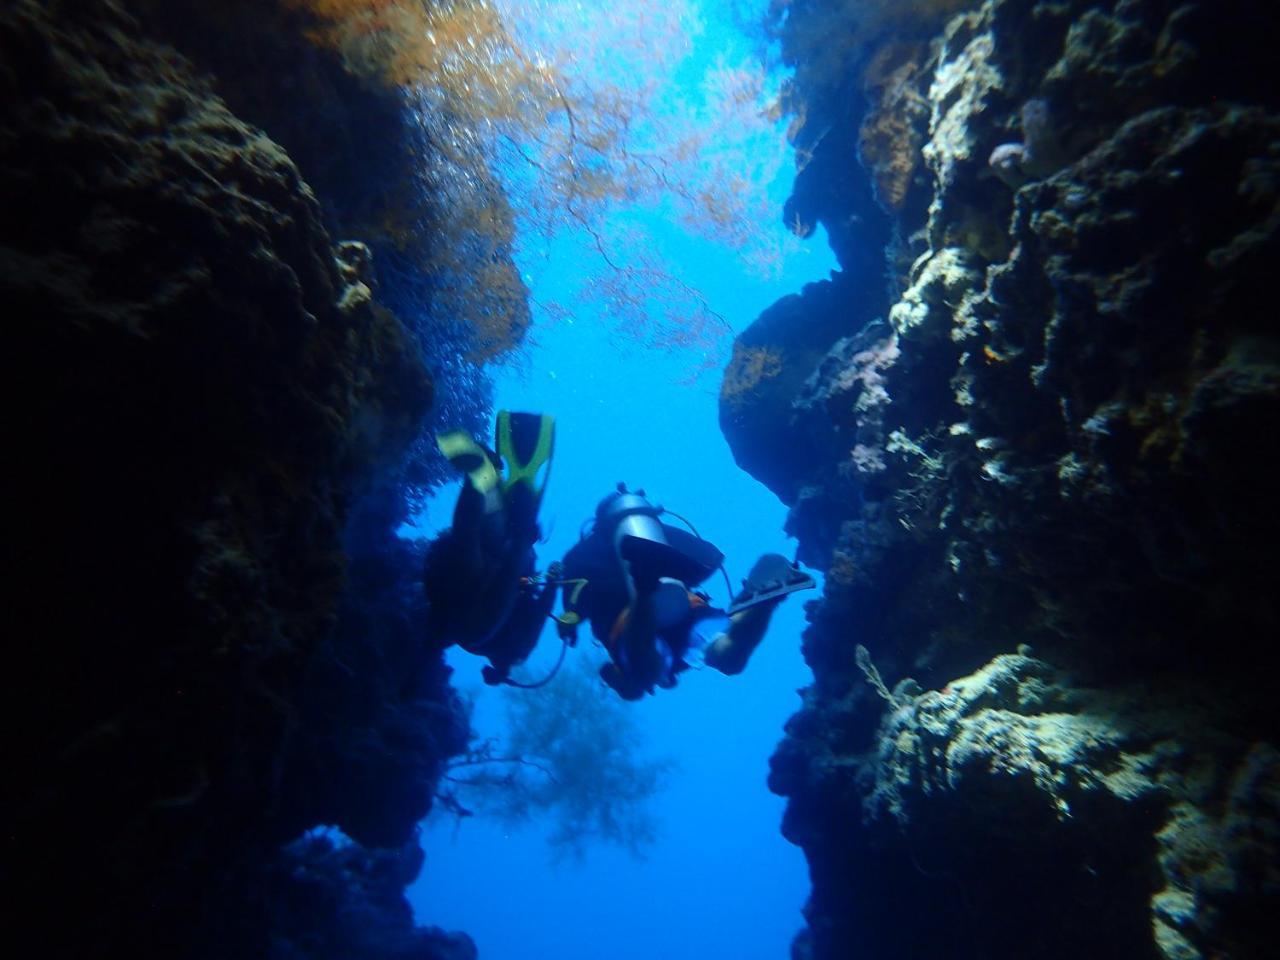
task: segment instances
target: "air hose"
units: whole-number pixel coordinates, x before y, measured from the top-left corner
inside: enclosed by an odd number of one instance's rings
[[[540,680],[530,683],[521,682],[507,677],[502,680],[503,684],[522,689],[536,689],[546,685],[556,676],[563,664],[570,644],[568,638],[562,638],[562,646],[556,663],[548,674]],[[541,575],[533,574],[528,580],[541,582],[547,585],[565,586],[573,583],[574,587],[569,596],[569,602],[574,604],[589,581],[585,578],[561,579],[543,579]],[[562,618],[552,615],[550,618],[559,622]],[[575,614],[567,613],[561,617],[578,616]]]
[[[698,539],[706,542],[694,525],[686,518],[682,515],[665,507],[659,507],[661,512],[670,515],[687,526],[694,536]],[[723,562],[717,567],[725,581],[728,594],[728,598],[726,608],[733,603],[733,591],[731,581]]]
[[[556,676],[564,662],[569,644],[568,640],[564,638],[557,662],[548,674],[540,680],[530,683],[525,683],[506,677],[502,682],[507,685],[521,689],[537,689],[547,684]]]

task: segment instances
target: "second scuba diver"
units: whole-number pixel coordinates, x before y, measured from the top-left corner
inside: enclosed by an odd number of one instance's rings
[[[452,525],[429,544],[425,558],[423,582],[430,609],[428,625],[434,642],[443,647],[456,643],[468,652],[487,657],[491,663],[481,671],[486,684],[508,683],[510,670],[530,655],[553,608],[556,591],[555,584],[538,582],[534,546],[541,536],[537,521],[554,447],[554,419],[547,415],[499,411],[495,428],[495,450],[490,450],[459,430],[436,438],[442,452],[465,476],[455,507]]]
[[[815,586],[814,580],[780,554],[765,554],[758,560],[727,611],[712,607],[706,594],[694,590],[723,565],[723,553],[699,535],[661,522],[665,510],[650,503],[642,491],[630,492],[621,484],[597,506],[591,530],[566,554],[560,574],[564,611],[557,619],[562,638],[575,643],[578,626],[584,619],[611,657],[601,669],[601,678],[624,699],[637,700],[659,688],[673,688],[679,672],[702,662],[730,676],[741,672],[764,635],[773,611],[789,593]]]

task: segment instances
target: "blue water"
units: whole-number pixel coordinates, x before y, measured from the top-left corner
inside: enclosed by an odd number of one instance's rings
[[[468,931],[489,960],[550,956],[596,960],[607,943],[609,956],[683,956],[785,957],[808,889],[803,857],[778,834],[782,802],[766,790],[767,760],[808,676],[798,649],[804,614],[800,594],[783,605],[745,674],[731,678],[709,670],[684,674],[677,688],[636,704],[653,756],[674,757],[679,768],[657,801],[662,835],[644,863],[603,845],[589,851],[584,864],[552,867],[544,838],[536,828],[513,833],[476,817],[457,827],[447,818],[430,822],[423,841],[429,856],[422,878],[409,892],[420,921]],[[553,412],[558,418],[557,453],[542,517],[555,528],[539,555],[543,564],[564,554],[596,503],[619,479],[643,488],[658,502],[688,516],[727,556],[731,576],[739,579],[762,551],[793,552],[781,532],[785,510],[772,494],[736,467],[718,426],[716,396],[711,386],[680,387],[684,358],[619,350],[606,329],[567,325],[540,332],[528,375],[503,370],[496,387],[499,406]],[[716,302],[744,323],[794,283],[746,284],[723,276]],[[497,694],[480,687],[477,723],[482,733],[502,731]],[[456,650],[450,652],[460,687],[475,687],[482,660]],[[528,674],[537,677],[559,649],[553,632],[546,632]],[[827,269],[817,247],[794,271]]]
[[[423,826],[427,865],[409,894],[419,922],[468,932],[486,960],[690,957],[781,958],[787,956],[809,888],[803,856],[778,833],[783,803],[766,789],[767,761],[809,675],[799,651],[804,602],[812,592],[784,602],[744,675],[730,678],[709,669],[684,673],[677,688],[631,705],[646,736],[648,756],[674,759],[678,768],[654,803],[661,834],[643,861],[607,844],[591,847],[581,863],[552,864],[543,829],[510,830],[478,816],[459,823],[443,815]],[[761,552],[795,553],[781,531],[786,510],[770,492],[737,467],[717,424],[719,379],[732,341],[728,334],[703,357],[650,350],[593,321],[589,309],[577,321],[539,322],[520,361],[494,369],[497,407],[555,414],[558,428],[556,455],[541,518],[550,540],[538,550],[540,567],[564,555],[599,500],[621,480],[688,518],[725,553],[735,588]],[[660,210],[628,211],[737,332],[769,304],[832,271],[836,264],[821,234],[788,256],[771,280],[750,276],[730,252],[670,225]],[[520,262],[535,302],[566,298],[578,274],[599,264],[576,262],[573,244],[523,248]],[[503,733],[502,695],[478,682],[483,661],[455,649],[448,653],[457,684],[477,697],[475,724],[480,737]],[[699,38],[694,57],[706,59],[735,41],[727,24],[713,24]],[[523,676],[539,678],[554,661],[560,645],[549,628]],[[443,490],[421,522],[425,534],[447,525],[455,489]],[[776,182],[760,185],[779,212],[794,173],[789,167]],[[688,375],[704,358],[715,362],[715,371],[690,384]],[[724,584],[713,580],[707,585],[723,603]]]

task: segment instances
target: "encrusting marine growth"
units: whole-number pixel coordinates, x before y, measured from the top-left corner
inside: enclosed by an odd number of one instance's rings
[[[1280,732],[1266,675],[1239,666],[1261,661],[1278,626],[1269,556],[1280,531],[1269,475],[1280,397],[1270,264],[1280,249],[1277,202],[1280,99],[1269,84],[1276,10],[1247,2],[985,0],[953,5],[900,4],[902,28],[877,31],[889,4],[793,0],[775,26],[796,73],[791,88],[800,171],[783,219],[826,226],[843,271],[773,305],[739,336],[738,352],[768,348],[783,366],[747,392],[731,367],[721,399],[721,424],[739,462],[786,500],[801,559],[827,572],[823,601],[812,608],[803,651],[816,676],[771,763],[771,788],[788,798],[783,832],[806,851],[813,887],[797,957],[1107,958],[1177,960],[1267,957],[1273,948],[1267,914],[1280,888],[1275,825],[1280,819]]]

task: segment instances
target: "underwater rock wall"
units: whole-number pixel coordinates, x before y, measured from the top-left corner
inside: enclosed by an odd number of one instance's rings
[[[415,559],[382,549],[402,499],[387,492],[433,398],[418,336],[372,297],[368,247],[330,239],[322,206],[283,148],[229,111],[207,79],[110,0],[14,0],[0,17],[0,288],[7,321],[8,419],[23,435],[11,449],[10,634],[4,703],[4,858],[14,939],[56,956],[474,957],[469,939],[415,927],[402,891],[421,863],[414,827],[429,806],[442,763],[466,744],[466,727],[438,652],[422,649],[422,603],[412,583]],[[359,842],[308,830],[332,823]]]
[[[434,443],[436,431],[461,428],[484,434],[490,421],[490,382],[478,365],[468,359],[476,350],[474,327],[458,317],[457,304],[440,300],[440,261],[466,263],[469,252],[443,250],[457,241],[441,237],[440,223],[458,218],[442,185],[470,176],[496,206],[507,207],[500,186],[478,167],[463,171],[440,159],[448,152],[437,147],[439,118],[423,115],[406,92],[352,67],[338,51],[314,38],[318,22],[304,14],[304,0],[128,0],[127,6],[148,31],[183,52],[209,79],[215,92],[239,118],[263,130],[287,152],[321,204],[322,220],[333,237],[360,239],[373,253],[367,279],[380,302],[418,335],[420,352],[434,382],[433,404],[403,464],[403,480],[417,497],[455,474]],[[518,342],[529,316],[522,304],[512,336]]]
[[[804,123],[796,140],[804,166],[787,220],[824,222],[837,238],[843,272],[775,305],[740,337],[722,392],[721,423],[739,461],[786,500],[802,559],[826,571],[825,597],[811,608],[803,651],[816,676],[772,761],[771,788],[789,798],[783,830],[808,856],[814,887],[796,957],[1052,957],[1253,958],[1270,954],[1265,912],[1280,892],[1280,731],[1262,661],[1279,625],[1272,559],[1280,512],[1266,469],[1280,445],[1280,347],[1267,266],[1280,256],[1280,103],[1268,78],[1278,15],[1264,4],[1139,1],[906,3],[876,31],[878,5],[794,1],[780,29]],[[829,196],[812,170],[841,170]]]

